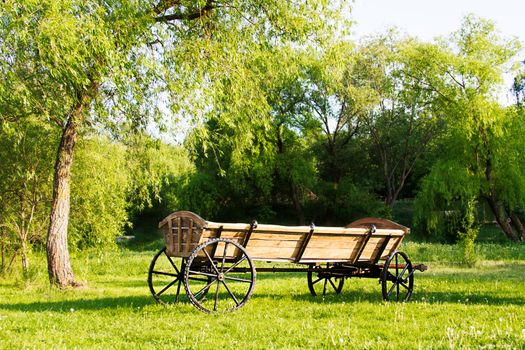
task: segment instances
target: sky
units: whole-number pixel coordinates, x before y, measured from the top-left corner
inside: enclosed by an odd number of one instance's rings
[[[438,36],[446,35],[458,29],[464,16],[471,13],[481,17],[493,20],[500,31],[506,36],[515,36],[525,43],[525,0],[355,0],[351,17],[355,21],[353,29],[357,38],[368,34],[381,33],[391,26],[396,26],[404,32],[424,40],[430,40]]]

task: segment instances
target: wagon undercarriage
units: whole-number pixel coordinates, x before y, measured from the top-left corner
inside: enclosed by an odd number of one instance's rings
[[[413,265],[405,253],[397,251],[397,247],[409,229],[384,219],[362,219],[342,228],[289,227],[273,225],[243,224],[222,224],[207,222],[191,212],[175,212],[160,223],[165,233],[166,246],[155,255],[150,265],[148,276],[148,285],[153,296],[160,303],[177,302],[183,287],[192,304],[203,312],[232,311],[242,307],[248,300],[253,292],[257,272],[287,272],[306,273],[309,291],[313,295],[340,294],[346,278],[379,278],[384,300],[408,301],[412,295],[414,282],[414,272],[427,270],[425,264]],[[261,261],[294,263],[298,267],[255,267],[255,260]]]

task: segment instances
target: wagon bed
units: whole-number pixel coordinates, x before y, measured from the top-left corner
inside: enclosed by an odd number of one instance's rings
[[[414,270],[426,271],[425,265],[413,265],[405,254],[396,250],[410,229],[386,219],[366,218],[355,221],[345,227],[307,226],[287,226],[252,223],[221,223],[204,220],[196,214],[188,211],[179,211],[171,214],[159,223],[159,228],[163,231],[166,245],[153,259],[148,276],[150,290],[157,301],[164,303],[168,289],[176,287],[175,300],[177,302],[182,283],[190,300],[199,309],[206,312],[217,311],[220,305],[219,287],[223,286],[225,301],[223,309],[230,311],[241,307],[250,296],[254,286],[256,270],[253,261],[282,262],[294,263],[301,267],[262,268],[258,267],[256,271],[289,272],[307,272],[307,282],[312,295],[340,292],[345,278],[354,277],[381,278],[384,299],[389,300],[393,296],[398,300],[407,301],[412,294]],[[211,288],[215,286],[215,298],[206,297]],[[228,283],[241,285],[235,291]],[[160,260],[166,260],[165,267],[160,268]],[[154,283],[159,278],[165,278],[164,282]],[[181,259],[179,266],[173,260]]]

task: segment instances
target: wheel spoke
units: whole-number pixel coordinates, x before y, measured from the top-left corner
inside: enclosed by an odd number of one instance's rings
[[[322,278],[318,278],[318,279],[312,282],[312,286],[313,285],[317,283],[322,280]]]
[[[393,282],[392,286],[387,293],[387,297],[389,297],[392,292],[397,284],[397,280],[396,282]]]
[[[324,296],[326,293],[327,279],[326,277],[324,280],[323,293]]]
[[[176,283],[179,279],[180,278],[177,278],[174,280],[161,290],[160,292],[156,293],[156,295],[157,297],[164,293],[164,292]]]
[[[155,274],[168,276],[175,277],[179,277],[179,274],[175,274],[166,272],[158,271],[152,271],[152,274]]]
[[[218,275],[220,273],[214,263],[212,259],[206,249],[202,249],[202,250],[205,254],[211,265],[217,274]]]
[[[180,287],[181,287],[182,279],[179,279],[179,282],[177,287],[176,300],[175,299],[176,303],[178,303],[179,299]]]
[[[337,291],[337,288],[333,282],[331,278],[328,279],[328,280],[334,289],[334,291],[338,292]]]
[[[241,263],[248,258],[247,257],[245,254],[241,259],[236,262],[224,272],[225,275],[230,272],[230,271]]]
[[[215,277],[216,279],[217,275],[218,274],[214,274],[205,272],[190,270],[189,272],[192,274],[205,276],[210,277]]]
[[[397,279],[401,279],[404,274],[408,268],[409,265],[407,263],[406,265],[401,272],[397,277],[399,278]]]
[[[220,284],[218,278],[217,280],[217,286],[215,295],[214,306],[214,311],[218,310],[217,309],[217,307],[219,292],[219,288]]]
[[[239,278],[227,276],[224,276],[224,279],[236,281],[241,282],[248,283],[252,283],[252,280]]]
[[[214,280],[210,282],[204,287],[196,293],[194,295],[195,297],[199,297],[197,296],[199,295],[203,292],[209,289],[214,282],[218,280]]]
[[[180,273],[176,265],[171,258],[166,252],[166,250],[164,250],[164,253],[167,258],[175,270],[176,270],[177,274],[181,274]]]
[[[227,253],[227,248],[229,243],[227,241],[225,244],[222,260],[221,270],[220,268],[221,273],[223,273],[224,269],[225,261]]]
[[[399,300],[399,284],[397,280],[399,277],[398,257],[398,254],[395,255],[396,267],[396,283],[397,288],[396,296],[398,302]]]
[[[227,285],[224,281],[221,281],[224,286],[228,292],[235,302],[238,307],[239,303],[237,299],[233,293],[231,291]]]
[[[405,282],[400,281],[399,284],[401,285],[409,291],[411,291],[411,288],[404,283]]]

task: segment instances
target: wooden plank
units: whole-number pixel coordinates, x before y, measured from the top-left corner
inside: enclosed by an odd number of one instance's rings
[[[181,221],[181,217],[177,217],[177,241],[178,245],[177,250],[178,252],[182,252],[182,238]]]
[[[380,259],[382,255],[385,250],[391,239],[391,237],[387,237],[383,239],[383,240],[374,252],[370,259],[374,265],[375,264],[380,260]]]
[[[259,224],[257,228],[254,232],[279,233],[291,234],[296,233],[304,234],[305,232],[309,232],[310,228],[309,226],[287,226],[264,224]],[[352,228],[332,227],[320,226],[316,228],[316,234],[319,233],[347,235],[367,235],[368,229],[364,228]],[[250,224],[238,223],[223,223],[207,222],[206,228],[212,230],[223,226],[223,230],[228,231],[248,231],[250,227]],[[398,229],[377,229],[374,235],[379,235],[386,236],[391,234],[394,235],[404,235],[405,231]]]
[[[277,258],[286,259],[293,259],[297,254],[300,248],[291,248],[283,247],[278,249],[269,247],[263,247],[254,249],[250,249],[248,246],[247,250],[249,255],[254,258],[258,258],[262,260]]]
[[[168,224],[168,230],[166,235],[166,239],[167,249],[169,253],[173,253],[174,249],[173,245],[172,228],[172,222],[170,219],[167,224]]]
[[[247,248],[254,248],[254,249],[263,247],[272,248],[280,248],[278,247],[293,248],[300,247],[302,241],[291,241],[283,240],[279,241],[271,240],[261,240],[253,238],[248,242]]]

